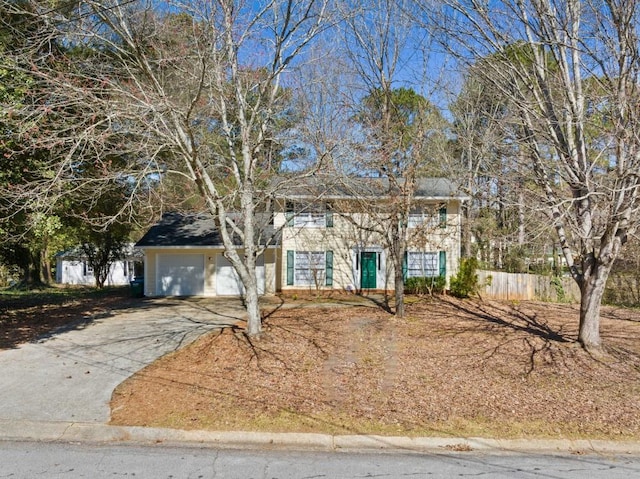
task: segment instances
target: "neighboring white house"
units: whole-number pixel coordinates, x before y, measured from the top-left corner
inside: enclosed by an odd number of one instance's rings
[[[366,290],[393,290],[393,270],[388,250],[381,236],[366,227],[379,219],[372,212],[381,208],[367,208],[360,197],[356,198],[352,190],[334,187],[320,194],[309,188],[285,192],[276,202],[272,226],[278,237],[258,260],[257,272],[261,294],[306,289],[361,291]],[[144,295],[149,296],[209,296],[242,295],[243,288],[236,272],[223,255],[224,249],[212,218],[209,214],[186,215],[168,213],[135,244],[144,252]],[[404,269],[405,276],[444,276],[447,280],[458,270],[460,245],[460,207],[465,198],[457,193],[452,183],[444,179],[425,178],[417,182],[413,207],[408,222],[410,239]],[[375,195],[369,201],[384,204],[392,199],[387,195]]]
[[[56,254],[56,282],[60,284],[94,286],[96,282],[93,271],[88,262],[86,255],[79,246]],[[140,272],[142,268],[142,255],[133,249],[133,244],[130,244],[127,250],[125,259],[117,261],[112,264],[105,282],[105,286],[112,286],[127,285],[136,277],[136,271]]]

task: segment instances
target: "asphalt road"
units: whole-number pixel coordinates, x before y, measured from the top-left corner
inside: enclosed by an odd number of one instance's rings
[[[129,477],[140,479],[193,479],[198,478],[235,479],[406,478],[442,478],[465,477],[510,478],[608,479],[640,477],[640,457],[632,456],[505,454],[454,452],[419,454],[377,453],[348,453],[236,450],[158,446],[104,445],[16,442],[0,442],[0,477],[21,478],[106,478]]]

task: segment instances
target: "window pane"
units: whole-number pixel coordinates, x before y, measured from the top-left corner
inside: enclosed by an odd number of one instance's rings
[[[416,277],[423,276],[422,271],[422,253],[418,252],[408,252],[407,259],[407,273],[408,277]]]
[[[439,272],[438,263],[438,254],[434,252],[428,252],[424,254],[424,263],[423,261],[424,269],[424,275],[428,277],[433,277],[438,276]]]
[[[407,277],[433,277],[438,276],[439,273],[438,254],[434,252],[408,252],[407,257]]]
[[[316,268],[316,269],[320,267],[324,268],[325,258],[324,252],[311,252],[310,255],[310,265],[312,268]]]
[[[324,284],[325,272],[325,253],[321,251],[315,252],[301,251],[303,252],[296,252],[295,263],[295,272],[294,276],[296,285],[312,286]]]
[[[423,222],[423,218],[422,214],[410,214],[408,220],[408,227],[411,228],[415,228],[420,226]]]
[[[307,269],[309,268],[309,252],[296,252],[295,262],[296,268]]]

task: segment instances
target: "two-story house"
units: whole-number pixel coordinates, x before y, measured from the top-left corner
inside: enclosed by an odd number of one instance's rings
[[[406,207],[407,251],[403,267],[405,276],[444,276],[448,278],[458,270],[460,243],[460,207],[465,198],[458,194],[450,181],[443,179],[424,178],[419,180],[409,200],[390,194],[388,184],[382,179],[359,180],[349,185],[315,185],[311,183],[280,190],[270,226],[277,236],[259,259],[257,272],[260,292],[264,294],[297,290],[390,291],[394,288],[392,263],[390,256],[393,240],[388,233],[390,221],[394,221],[399,207]],[[158,224],[151,228],[137,244],[145,256],[145,296],[219,295],[242,295],[243,288],[237,274],[225,257],[219,235],[210,216],[167,214]]]
[[[460,246],[460,207],[465,198],[457,193],[452,183],[446,179],[423,178],[418,181],[410,198],[400,198],[388,193],[390,189],[387,181],[383,179],[360,180],[356,185],[334,185],[319,193],[317,189],[298,187],[284,195],[274,219],[274,226],[282,230],[281,241],[282,258],[280,290],[313,289],[337,289],[351,291],[374,290],[394,290],[394,272],[390,255],[395,240],[390,234],[390,221],[396,221],[402,207],[407,209],[401,216],[407,220],[407,245],[403,268],[404,276],[449,277],[458,270]]]

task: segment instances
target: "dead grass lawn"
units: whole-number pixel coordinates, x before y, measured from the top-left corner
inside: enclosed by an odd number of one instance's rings
[[[448,298],[416,301],[408,307],[406,319],[398,320],[380,308],[363,306],[342,307],[326,305],[276,310],[265,321],[265,335],[249,342],[240,327],[209,334],[183,350],[165,357],[119,386],[112,399],[112,423],[189,429],[321,432],[341,434],[364,433],[399,435],[601,438],[640,439],[640,310],[604,308],[602,329],[607,351],[601,357],[592,357],[576,344],[578,311],[576,306],[531,302],[512,303],[464,301]]]

